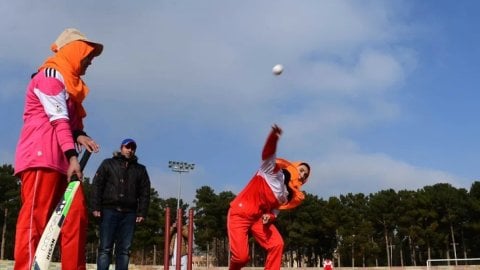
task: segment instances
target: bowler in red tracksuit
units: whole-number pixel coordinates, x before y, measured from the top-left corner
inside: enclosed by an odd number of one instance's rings
[[[274,125],[266,141],[262,154],[262,162],[260,168],[247,185],[236,197],[230,204],[227,223],[229,241],[231,256],[229,270],[238,270],[245,266],[249,260],[249,251],[248,240],[250,231],[256,240],[267,252],[267,256],[265,264],[265,269],[271,269],[276,270],[280,269],[284,243],[281,235],[272,223],[275,218],[274,211],[278,211],[279,207],[287,203],[289,194],[285,182],[285,177],[281,168],[276,163],[276,153],[277,143],[282,131],[277,125]]]

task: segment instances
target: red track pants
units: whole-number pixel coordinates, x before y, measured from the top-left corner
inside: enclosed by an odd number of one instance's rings
[[[231,208],[228,214],[228,218],[227,222],[229,242],[231,255],[230,261],[229,270],[238,270],[245,266],[249,260],[249,250],[248,239],[249,231],[251,232],[255,239],[267,252],[267,256],[265,264],[265,270],[279,270],[281,266],[282,255],[284,243],[281,235],[273,224],[263,224],[261,218],[253,220],[237,214]]]
[[[41,168],[35,168],[22,172],[21,177],[21,194],[22,206],[19,213],[16,227],[15,250],[15,261],[14,270],[30,270],[34,259],[34,255],[41,236],[48,221],[56,205],[62,197],[67,185],[66,176],[54,170]],[[77,191],[59,237],[60,252],[62,259],[62,270],[82,270],[86,269],[85,249],[86,241],[86,235],[88,223],[87,208],[82,187],[81,185]]]

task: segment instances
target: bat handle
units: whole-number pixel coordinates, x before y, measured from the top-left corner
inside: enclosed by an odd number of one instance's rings
[[[91,152],[86,149],[85,149],[84,153],[79,163],[82,171],[83,171],[91,155]]]
[[[91,152],[86,149],[85,150],[81,159],[80,162],[79,161],[81,171],[83,171],[91,155]],[[71,179],[71,181],[79,181],[78,177],[75,175],[73,175]]]

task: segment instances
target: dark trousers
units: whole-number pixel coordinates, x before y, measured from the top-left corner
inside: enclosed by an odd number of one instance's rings
[[[112,209],[103,209],[101,214],[100,235],[100,243],[98,251],[99,255],[97,262],[97,270],[108,270],[112,259],[112,252],[115,244],[115,270],[127,270],[129,262],[130,250],[135,228],[136,216],[136,212],[123,212]]]

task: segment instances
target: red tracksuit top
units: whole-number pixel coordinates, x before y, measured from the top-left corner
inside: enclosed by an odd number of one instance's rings
[[[281,205],[287,203],[288,192],[284,183],[284,176],[282,171],[276,164],[276,148],[278,140],[278,135],[273,131],[269,134],[262,153],[262,163],[260,168],[252,178],[247,185],[236,197],[230,204],[231,210],[243,216],[254,219],[259,219],[264,213],[270,213]]]

